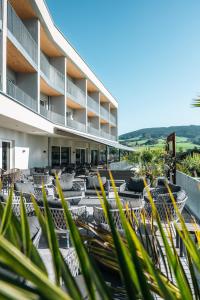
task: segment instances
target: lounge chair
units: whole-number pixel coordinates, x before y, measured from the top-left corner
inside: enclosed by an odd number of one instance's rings
[[[143,201],[143,191],[145,186],[144,185],[144,179],[142,178],[137,178],[131,177],[130,179],[119,187],[118,195],[124,200],[129,202],[129,206],[131,202],[133,206],[138,206],[142,205]],[[148,179],[146,180],[148,185],[150,184],[149,180]],[[134,203],[136,204],[133,204]]]
[[[64,210],[63,208],[60,200],[49,200],[48,203],[49,208],[53,219],[56,230],[61,231],[61,232],[67,230],[66,225],[64,214]],[[76,207],[70,207],[70,211],[73,217],[73,219],[84,218],[85,220],[86,214],[86,206],[78,206]],[[38,200],[40,201],[37,201],[39,207],[42,212],[43,214],[45,210],[44,208],[44,204],[42,200]]]
[[[91,176],[86,177],[86,187],[85,196],[88,197],[97,197],[97,189],[99,193],[102,194],[101,191],[99,181],[97,175],[93,176],[89,175]],[[107,196],[108,198],[109,196],[110,188],[110,184],[109,180],[106,179],[106,177],[101,177],[101,180],[103,184],[105,192]]]
[[[121,202],[123,206],[123,210],[127,218],[132,221],[132,226],[135,227],[136,225],[133,215],[133,212],[136,217],[139,222],[141,216],[141,212],[144,206],[143,202],[138,203],[138,206],[133,205],[129,204],[127,208],[126,201],[121,200]],[[101,226],[105,229],[109,230],[109,226],[106,219],[103,208],[100,206],[96,207],[94,207],[94,210],[93,214],[95,222]],[[123,231],[123,229],[119,212],[119,210],[116,205],[116,201],[114,200],[109,200],[110,208],[110,212],[112,216],[114,223],[116,227],[119,231]]]
[[[171,197],[167,188],[165,187],[158,187],[156,188],[151,188],[150,191],[153,200],[159,214],[160,218],[162,222],[166,222],[169,220],[170,222],[177,221],[178,219],[178,215],[174,207]],[[169,184],[169,187],[171,191],[176,202],[177,207],[180,213],[181,213],[185,205],[187,198],[188,198],[186,192],[182,190],[180,186]],[[152,215],[152,208],[149,199],[148,193],[146,187],[144,191],[144,196],[146,216],[150,219]]]

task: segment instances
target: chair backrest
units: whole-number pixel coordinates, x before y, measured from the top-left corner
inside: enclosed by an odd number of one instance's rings
[[[143,206],[139,206],[141,207],[127,208],[129,209],[125,208],[123,210],[127,219],[130,221],[131,221],[133,227],[136,228],[136,225],[134,217],[134,214],[139,222],[141,217],[141,213],[143,208]],[[100,207],[95,206],[94,209],[93,215],[95,220],[97,224],[102,225],[104,228],[109,230],[109,226],[106,219],[103,209]],[[111,214],[115,225],[117,229],[121,231],[123,229],[119,212],[119,209],[111,209],[109,210]]]
[[[58,208],[54,207],[54,208],[49,207],[54,224],[56,229],[60,230],[67,230],[66,223],[64,215],[64,209],[62,208]],[[85,218],[86,214],[86,206],[77,206],[79,207],[71,208],[69,209],[72,215],[73,219],[84,218]],[[40,206],[40,209],[43,214],[44,214],[45,211],[43,206]]]
[[[48,185],[52,183],[52,179],[50,175],[42,174],[34,174],[33,177],[33,181],[35,185],[40,185],[38,186],[44,185]]]

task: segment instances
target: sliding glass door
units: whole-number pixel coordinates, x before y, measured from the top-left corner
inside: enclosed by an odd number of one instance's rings
[[[76,163],[77,165],[84,164],[85,164],[86,160],[86,149],[83,149],[79,148],[77,149],[76,150]]]
[[[12,148],[11,141],[6,141],[0,140],[0,168],[4,169],[2,170],[7,170],[11,169],[11,160],[12,156],[11,154]]]
[[[71,149],[70,147],[52,146],[52,156],[51,154],[52,162],[52,167],[66,166],[67,165],[71,162]]]

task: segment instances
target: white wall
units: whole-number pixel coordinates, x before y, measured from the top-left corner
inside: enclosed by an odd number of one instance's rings
[[[12,163],[11,167],[15,168],[24,169],[34,167],[44,167],[48,165],[48,138],[44,136],[37,136],[31,135],[24,133],[3,128],[0,128],[0,139],[12,141]],[[47,153],[43,153],[44,150]]]

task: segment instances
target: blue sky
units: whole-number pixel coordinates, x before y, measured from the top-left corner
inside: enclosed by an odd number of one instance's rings
[[[200,0],[194,0],[91,0],[47,0],[48,6],[56,24],[109,90],[119,101],[119,133],[123,133],[141,128],[162,126],[200,124],[200,109],[190,107],[192,99],[200,94]]]

